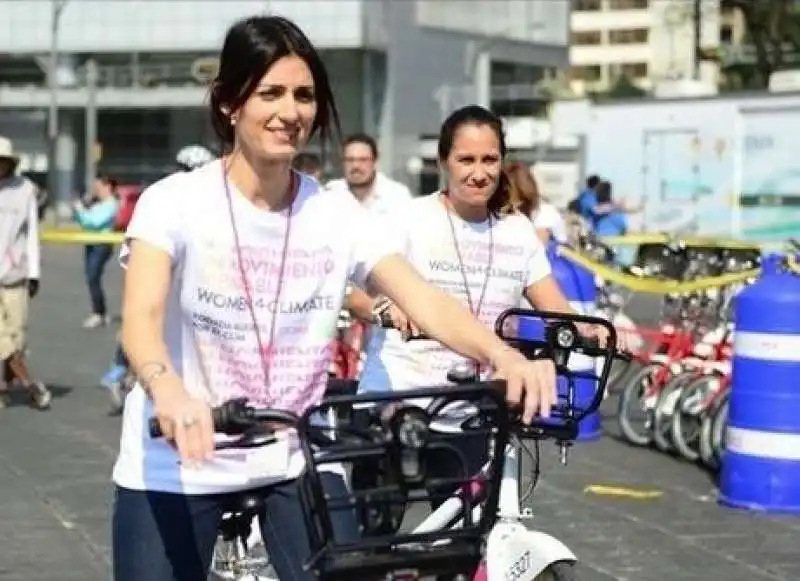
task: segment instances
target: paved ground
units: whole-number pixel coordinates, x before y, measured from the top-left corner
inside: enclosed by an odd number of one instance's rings
[[[109,474],[116,450],[119,418],[108,417],[105,393],[95,386],[99,371],[104,369],[111,354],[115,330],[84,332],[78,327],[89,305],[81,275],[80,249],[48,248],[45,254],[43,290],[35,304],[31,332],[32,363],[38,374],[53,386],[57,395],[52,411],[42,414],[21,404],[0,413],[0,539],[0,581],[104,581],[109,579]],[[571,546],[583,561],[580,581],[726,581],[795,580],[800,578],[800,519],[766,516],[720,508],[716,503],[713,483],[701,470],[650,451],[629,448],[610,437],[573,448],[568,467],[558,466],[553,445],[543,445],[543,476],[533,503],[536,527],[553,532]],[[663,489],[665,494],[657,501],[636,501],[587,495],[583,491],[588,484],[611,484]],[[119,295],[119,274],[112,267],[108,285],[115,305]],[[605,422],[613,429],[613,418]]]

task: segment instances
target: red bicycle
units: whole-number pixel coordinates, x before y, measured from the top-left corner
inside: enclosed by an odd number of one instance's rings
[[[333,355],[329,372],[330,377],[334,379],[349,380],[354,381],[358,379],[361,369],[361,356],[365,332],[365,325],[351,317],[349,312],[342,310],[337,323],[337,335],[333,345]]]

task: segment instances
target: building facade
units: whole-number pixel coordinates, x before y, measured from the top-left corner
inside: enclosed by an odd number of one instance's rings
[[[295,20],[321,50],[337,94],[344,132],[366,131],[380,138],[383,168],[404,181],[413,181],[411,161],[420,156],[420,139],[437,133],[444,113],[466,102],[492,102],[509,114],[528,113],[544,104],[536,84],[568,65],[569,2],[565,0],[335,0],[227,0],[223,2],[140,0],[24,2],[0,0],[4,16],[0,23],[0,132],[14,139],[31,169],[45,171],[50,167],[47,118],[55,91],[59,120],[55,164],[63,188],[80,188],[87,150],[98,156],[100,168],[127,181],[148,181],[166,171],[175,152],[186,143],[215,143],[208,124],[206,79],[229,25],[239,18],[260,13],[280,14]],[[59,56],[54,92],[47,86],[47,62],[52,50]],[[97,64],[97,82],[88,87],[84,67],[90,59]],[[85,134],[90,120],[96,120],[96,145],[87,147]]]
[[[620,76],[625,76],[643,89],[649,90],[661,81],[695,79],[695,21],[699,4],[700,48],[713,50],[720,46],[741,42],[744,34],[743,21],[736,11],[720,9],[720,0],[701,0],[697,4],[692,0],[574,0],[571,18],[570,87],[575,94],[584,95],[589,92],[603,92],[611,88]],[[704,61],[699,68],[699,80],[714,84],[718,82],[718,65]]]

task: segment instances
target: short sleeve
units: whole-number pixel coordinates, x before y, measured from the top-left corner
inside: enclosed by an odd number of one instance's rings
[[[407,247],[407,233],[403,231],[402,225],[406,223],[405,214],[405,209],[399,211],[390,219],[383,217],[378,218],[372,215],[356,203],[352,209],[353,246],[349,271],[350,280],[358,286],[364,287],[369,276],[376,264],[384,258],[393,254],[405,255]]]
[[[532,219],[534,227],[538,229],[547,229],[552,231],[555,225],[555,221],[556,216],[553,215],[553,210],[549,205],[541,204],[538,210],[533,215]]]
[[[552,238],[561,243],[566,242],[567,238],[566,223],[556,207],[547,203],[541,203],[539,208],[532,217],[533,224],[536,229],[545,229],[550,231]]]
[[[552,273],[549,261],[547,257],[546,248],[535,234],[532,231],[526,247],[530,249],[527,264],[525,283],[525,288],[540,281]]]
[[[180,230],[181,217],[180,190],[176,190],[176,180],[172,177],[156,183],[146,189],[137,201],[131,220],[125,234],[125,239],[121,247],[119,259],[122,266],[126,266],[130,250],[130,242],[135,239],[144,241],[162,250],[174,259],[181,245]]]

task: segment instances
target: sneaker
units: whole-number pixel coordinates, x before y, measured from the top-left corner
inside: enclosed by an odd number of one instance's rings
[[[83,329],[93,329],[109,325],[109,317],[105,315],[91,314],[84,321],[82,325]]]
[[[34,405],[37,409],[44,410],[49,409],[52,401],[52,394],[43,383],[37,381],[30,385],[31,393],[31,398]]]
[[[110,390],[115,384],[120,384],[124,378],[128,368],[122,365],[113,365],[103,376],[101,380],[101,385]]]
[[[5,382],[0,381],[0,409],[4,409],[11,406],[11,400],[7,392],[8,386]]]
[[[111,404],[111,414],[120,414],[124,408],[124,394],[121,382],[117,382],[109,387],[109,396]]]

